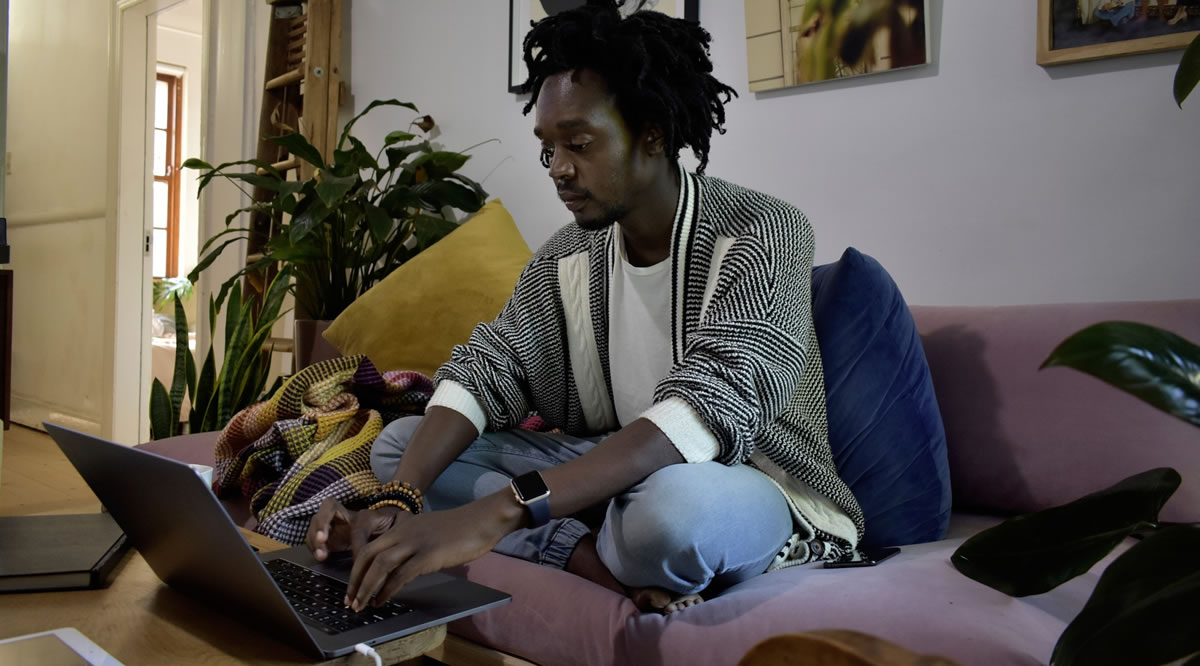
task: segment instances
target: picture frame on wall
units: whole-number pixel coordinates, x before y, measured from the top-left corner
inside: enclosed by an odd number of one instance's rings
[[[529,77],[522,56],[524,38],[533,22],[586,4],[586,0],[510,0],[510,29],[508,91],[512,93],[519,93],[521,84]],[[699,21],[699,0],[626,0],[622,12],[631,12],[641,8],[653,11],[658,11],[677,18]]]
[[[752,93],[856,77],[880,74],[928,65],[931,61],[928,0],[875,0],[865,12],[866,0],[825,3],[808,0],[744,0],[748,86]]]
[[[1186,48],[1200,32],[1200,0],[1038,0],[1038,20],[1037,61],[1040,66],[1051,66],[1121,56]]]

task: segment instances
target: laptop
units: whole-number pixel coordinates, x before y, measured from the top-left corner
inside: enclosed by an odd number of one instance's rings
[[[510,602],[511,595],[443,573],[422,576],[405,586],[387,605],[354,613],[342,605],[352,562],[346,557],[318,563],[304,545],[259,555],[245,540],[221,503],[197,474],[185,463],[47,423],[45,428],[160,579],[168,585],[223,611],[241,614],[281,641],[326,659],[349,655],[357,644],[376,645]]]

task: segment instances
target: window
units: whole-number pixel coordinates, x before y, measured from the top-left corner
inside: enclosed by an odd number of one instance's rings
[[[152,171],[153,175],[153,257],[152,264],[153,278],[177,277],[178,267],[179,212],[180,187],[179,170],[181,146],[182,90],[183,77],[159,72],[156,77],[155,87],[153,153]]]

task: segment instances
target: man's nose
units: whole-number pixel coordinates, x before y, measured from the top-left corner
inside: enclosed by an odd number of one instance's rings
[[[572,179],[575,174],[575,169],[571,160],[562,155],[562,151],[555,151],[551,159],[549,171],[549,176],[556,182],[567,179]]]

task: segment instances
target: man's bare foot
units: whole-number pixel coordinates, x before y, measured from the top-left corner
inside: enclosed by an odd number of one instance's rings
[[[702,599],[699,595],[691,594],[678,596],[665,589],[657,587],[636,588],[630,589],[618,582],[600,559],[596,548],[594,535],[588,534],[578,542],[568,561],[566,570],[621,594],[629,596],[636,606],[644,612],[657,612],[665,615],[700,603]]]
[[[644,588],[636,588],[630,591],[630,596],[635,605],[644,612],[656,612],[667,615],[701,603],[703,599],[697,594],[676,595],[665,589],[657,587],[648,587]]]

